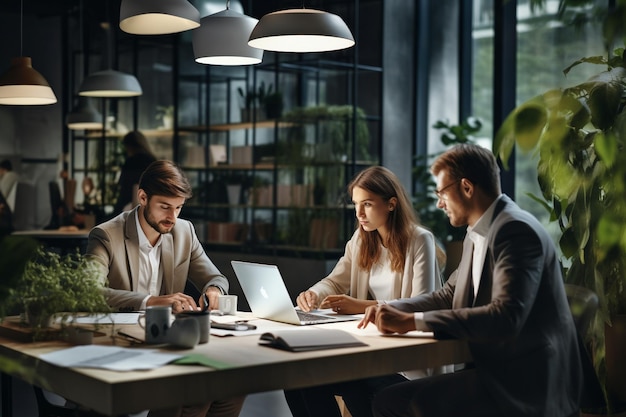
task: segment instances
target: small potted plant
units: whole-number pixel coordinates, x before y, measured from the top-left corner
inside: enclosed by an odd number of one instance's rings
[[[264,120],[266,116],[265,112],[266,100],[268,96],[274,96],[272,83],[266,90],[265,82],[261,81],[257,89],[245,90],[240,86],[237,90],[243,102],[243,106],[241,110],[241,121],[245,123],[248,122]]]
[[[111,311],[106,301],[104,294],[105,283],[100,281],[98,277],[96,266],[83,255],[78,253],[71,253],[63,256],[40,247],[35,255],[27,262],[20,278],[13,287],[8,290],[7,306],[9,311],[21,312],[24,322],[33,329],[33,339],[41,338],[54,321],[59,321],[62,331],[72,327],[78,314],[105,314]]]
[[[169,130],[173,129],[174,121],[174,105],[168,106],[157,106],[157,112],[156,119],[161,121],[161,125],[159,129]]]

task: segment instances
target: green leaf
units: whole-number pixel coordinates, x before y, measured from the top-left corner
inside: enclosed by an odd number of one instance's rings
[[[575,256],[578,252],[578,246],[573,229],[570,227],[564,230],[559,240],[559,245],[564,256],[569,259]]]
[[[624,91],[622,83],[618,81],[612,81],[606,82],[598,81],[592,84],[587,102],[590,110],[592,123],[599,129],[604,130],[610,127],[613,123],[618,113],[622,95]],[[624,70],[621,67],[619,70]],[[614,69],[612,72],[618,70]]]
[[[546,108],[535,103],[528,103],[517,109],[515,116],[515,126],[514,124],[516,142],[521,149],[526,152],[530,151],[536,146],[547,123],[547,113]]]
[[[618,155],[618,147],[617,138],[612,134],[603,134],[602,132],[598,132],[595,137],[595,150],[607,167],[612,167]]]

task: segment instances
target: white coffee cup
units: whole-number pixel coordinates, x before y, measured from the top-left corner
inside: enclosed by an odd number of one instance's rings
[[[167,342],[167,334],[170,327],[171,319],[171,306],[150,306],[146,308],[145,313],[139,317],[139,325],[145,329],[145,342],[148,344],[158,344]]]
[[[221,313],[225,315],[236,315],[237,309],[237,295],[220,295],[218,298],[218,308]]]
[[[177,314],[173,326],[172,324],[172,328],[177,321],[183,319],[191,319],[195,320],[198,324],[199,332],[199,342],[200,344],[209,342],[210,324],[210,315],[209,311],[193,311],[191,312],[182,312]]]

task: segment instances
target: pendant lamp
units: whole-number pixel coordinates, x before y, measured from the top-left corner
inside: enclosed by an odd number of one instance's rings
[[[225,10],[203,17],[200,26],[192,32],[192,39],[195,61],[202,64],[233,66],[240,65],[250,65],[260,63],[263,57],[263,50],[249,46],[248,41],[250,35],[258,20],[230,9],[230,4],[228,0]]]
[[[88,97],[78,97],[78,104],[66,117],[66,124],[69,129],[76,130],[98,130],[102,129],[103,125],[102,115],[93,105]]]
[[[78,96],[77,101],[77,105],[73,108],[71,112],[66,115],[66,124],[69,129],[74,130],[101,130],[103,127],[102,115],[97,110],[88,97]],[[79,0],[79,43],[81,50],[80,67],[78,72],[83,78],[85,69],[85,63],[86,57],[82,50],[83,48],[83,9],[82,0]]]
[[[109,65],[109,69],[107,69],[93,73],[84,79],[79,90],[79,95],[91,97],[121,98],[138,96],[142,94],[142,90],[137,78],[133,75],[114,70],[110,68],[110,56],[112,52],[112,43],[110,31],[110,26],[108,23],[101,24],[107,36],[107,58]]]
[[[110,69],[106,70],[100,71],[91,74],[83,81],[80,88],[79,95],[91,97],[121,98],[138,96],[142,94],[142,89],[137,79],[133,75]]]
[[[348,48],[355,44],[353,36],[346,24],[340,17],[334,14],[318,10],[301,8],[303,9],[291,9],[274,12],[264,15],[251,33],[248,44],[254,47],[266,50],[280,52],[321,52],[337,50]]]
[[[200,25],[200,15],[198,10],[186,0],[122,0],[120,8],[120,21],[119,26],[125,32],[138,35],[149,35],[168,34],[180,32],[196,28]]]
[[[12,59],[10,68],[0,77],[0,104],[7,105],[44,105],[57,103],[57,99],[53,91],[44,77],[32,67],[32,61],[30,57],[21,56]],[[22,54],[23,32],[23,0],[20,4],[20,55]]]

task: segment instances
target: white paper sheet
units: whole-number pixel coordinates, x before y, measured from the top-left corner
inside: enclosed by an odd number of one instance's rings
[[[41,359],[47,362],[64,367],[77,367],[98,368],[119,371],[148,370],[160,367],[183,356],[179,354],[162,353],[152,349],[125,348],[112,346],[85,345],[83,346],[77,346],[41,355]]]

